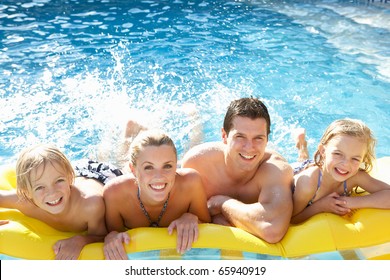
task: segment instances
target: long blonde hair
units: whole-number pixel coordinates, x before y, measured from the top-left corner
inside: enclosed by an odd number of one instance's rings
[[[358,138],[362,140],[366,145],[366,153],[363,159],[364,166],[359,169],[363,170],[367,172],[371,171],[373,167],[373,163],[375,159],[375,149],[376,141],[370,128],[364,123],[360,120],[346,118],[334,121],[328,126],[321,139],[319,144],[325,145],[334,137],[338,135],[346,135]],[[314,161],[317,166],[322,167],[324,161],[323,157],[318,148],[314,155]]]
[[[55,145],[51,144],[40,144],[26,148],[22,151],[19,156],[16,165],[17,187],[17,193],[19,197],[32,201],[31,198],[30,192],[32,188],[31,176],[31,172],[35,170],[42,165],[44,169],[48,163],[57,163],[63,168],[66,173],[71,184],[73,184],[75,177],[74,170],[70,162],[67,158]]]

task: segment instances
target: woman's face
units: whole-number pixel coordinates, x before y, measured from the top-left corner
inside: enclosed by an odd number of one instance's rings
[[[142,201],[146,202],[149,204],[159,204],[165,201],[175,182],[177,163],[177,158],[173,148],[168,145],[163,145],[159,146],[147,146],[140,150],[138,157],[136,161],[136,166],[131,167],[133,173],[136,177],[139,185]]]

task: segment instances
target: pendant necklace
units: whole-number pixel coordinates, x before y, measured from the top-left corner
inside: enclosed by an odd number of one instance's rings
[[[157,220],[158,221],[152,221],[149,214],[146,210],[140,198],[140,189],[138,188],[137,196],[140,204],[141,209],[149,221],[150,224],[149,227],[159,227],[159,224],[163,215],[166,211],[168,203],[169,197],[170,197],[170,193],[169,191],[168,196],[165,202]]]

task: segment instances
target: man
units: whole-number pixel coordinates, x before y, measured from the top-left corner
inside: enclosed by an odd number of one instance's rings
[[[280,241],[287,231],[292,213],[292,197],[291,186],[293,182],[293,173],[292,169],[285,159],[273,151],[266,150],[271,123],[267,108],[259,99],[250,97],[238,99],[231,102],[226,113],[222,130],[222,142],[214,142],[201,144],[190,149],[184,157],[181,166],[192,168],[199,172],[204,184],[208,200],[208,207],[214,223],[235,226],[253,234],[270,243],[275,243]]]

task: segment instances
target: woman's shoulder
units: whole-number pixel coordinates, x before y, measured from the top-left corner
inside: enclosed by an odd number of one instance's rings
[[[103,189],[103,193],[105,196],[108,195],[119,195],[119,196],[126,191],[131,190],[131,189],[136,187],[136,180],[133,174],[129,173],[131,174],[126,174],[116,177],[112,179],[105,185]]]

